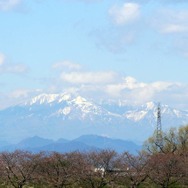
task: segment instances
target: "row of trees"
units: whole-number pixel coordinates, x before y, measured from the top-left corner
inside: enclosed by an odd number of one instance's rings
[[[132,188],[141,187],[161,187],[165,188],[170,187],[188,187],[188,125],[177,130],[176,129],[172,129],[165,134],[163,134],[163,141],[162,145],[158,145],[155,134],[145,142],[144,149],[136,155],[133,155],[127,152],[120,154],[110,150],[97,151],[93,151],[86,153],[75,152],[63,154],[57,153],[40,153],[34,154],[26,151],[4,152],[0,154],[0,187],[13,187],[18,188],[27,187],[46,188],[50,187],[63,188],[124,188],[128,187]]]

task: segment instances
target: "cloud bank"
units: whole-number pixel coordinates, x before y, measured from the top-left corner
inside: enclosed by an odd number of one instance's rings
[[[51,93],[69,92],[77,93],[84,96],[84,97],[91,98],[97,101],[105,100],[109,100],[117,102],[120,100],[124,101],[125,104],[142,104],[149,101],[154,101],[163,103],[172,106],[185,109],[186,107],[188,110],[188,102],[186,103],[188,100],[188,85],[177,82],[156,81],[152,82],[142,82],[131,76],[123,75],[117,72],[111,71],[100,71],[102,72],[94,71],[83,71],[82,69],[78,70],[70,70],[65,71],[57,71],[52,81],[48,86],[49,90],[46,92]]]

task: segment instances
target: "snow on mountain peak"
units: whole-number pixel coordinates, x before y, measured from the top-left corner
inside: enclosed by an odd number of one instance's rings
[[[41,94],[33,98],[28,102],[25,103],[25,105],[41,104],[46,104],[50,103],[55,102],[55,101],[59,103],[63,101],[69,100],[71,99],[71,95],[69,94],[63,93],[65,94],[47,94],[43,93],[45,94]]]
[[[75,102],[78,104],[87,102],[86,101],[86,99],[80,96],[78,96],[75,100]]]
[[[147,113],[147,111],[134,111],[136,112],[128,111],[130,112],[126,113],[125,117],[128,119],[132,120],[136,122],[137,122],[144,118]]]
[[[155,108],[156,106],[154,102],[147,102],[146,105],[147,110],[151,110]]]
[[[137,122],[141,120],[142,120],[151,110],[153,114],[153,110],[154,112],[156,108],[156,104],[153,102],[147,102],[147,103],[143,105],[139,108],[135,110],[126,112],[125,115],[125,117],[135,122]]]
[[[71,97],[72,99],[71,94],[60,94],[59,97],[58,103],[59,101],[59,103],[63,101],[67,101],[71,99]]]
[[[143,120],[150,121],[157,118],[157,103],[153,102],[148,102],[142,105],[126,106],[125,109],[124,105],[114,104],[108,108],[108,105],[102,105],[104,104],[99,105],[92,101],[86,99],[81,96],[67,93],[63,93],[61,94],[42,94],[32,98],[29,102],[25,103],[30,109],[28,113],[29,115],[33,114],[38,105],[43,105],[41,113],[42,115],[46,113],[46,117],[52,117],[56,116],[60,118],[64,118],[65,116],[69,119],[73,119],[77,118],[81,120],[88,119],[94,121],[97,116],[104,117],[103,119],[107,117],[112,118],[121,118],[129,120],[136,123]],[[166,105],[161,105],[161,114],[170,117],[174,117],[181,118],[185,117],[184,119],[188,118],[187,114],[177,110],[170,108]],[[50,105],[50,107],[45,112],[45,105]],[[112,108],[119,108],[119,111],[113,111]],[[32,105],[36,105],[36,108],[29,107]],[[36,113],[39,115],[39,112]]]
[[[71,110],[71,108],[69,107],[65,107],[65,108],[58,110],[57,115],[61,115],[62,114],[66,115],[70,114]]]
[[[51,95],[45,94],[41,94],[31,99],[29,103],[31,105],[38,103],[38,104],[49,103],[53,102],[56,98],[58,96],[55,94],[49,94]]]
[[[80,96],[77,97],[71,101],[73,102],[77,105],[83,105],[90,106],[93,104],[89,102],[84,98]]]

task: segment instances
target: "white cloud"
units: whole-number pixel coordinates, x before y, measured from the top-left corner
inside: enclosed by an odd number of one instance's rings
[[[17,64],[8,62],[6,56],[2,53],[0,53],[0,74],[8,73],[12,73],[16,74],[14,73],[18,74],[27,72],[28,68],[23,64]]]
[[[159,11],[159,12],[156,17],[154,22],[159,31],[162,33],[168,34],[173,33],[186,33],[188,30],[188,11],[186,10],[170,10],[166,9],[166,10]]]
[[[183,106],[188,108],[188,101],[187,104],[184,102],[188,100],[188,94],[187,96],[188,89],[188,85],[183,84],[174,82],[157,81],[153,82],[141,82],[137,80],[133,77],[128,76],[124,77],[116,72],[87,72],[77,71],[75,72],[62,72],[59,76],[59,81],[52,82],[53,87],[48,86],[55,92],[69,91],[73,91],[87,98],[91,98],[97,101],[106,100],[110,100],[117,101],[121,100],[128,104],[142,104],[149,101],[161,101],[161,103],[167,104],[178,107]]]
[[[17,98],[15,99],[20,98],[24,98],[28,97],[30,91],[26,89],[19,89],[12,91],[9,96],[9,97],[13,98]]]
[[[130,77],[125,77],[124,80],[124,87],[128,89],[143,88],[146,84],[145,83],[141,83],[137,82],[138,81],[134,78],[129,76]]]
[[[92,89],[88,90],[88,87],[82,88],[81,89],[83,93],[87,95],[87,94],[91,97],[94,92],[96,98],[106,100],[108,99],[116,101],[122,100],[123,101],[127,104],[142,104],[149,101],[160,101],[165,104],[169,104],[170,106],[174,106],[178,108],[179,108],[183,107],[188,109],[188,102],[187,104],[184,102],[188,100],[187,90],[188,92],[188,85],[180,84],[182,83],[170,82],[165,82],[158,81],[149,83],[141,82],[137,81],[135,78],[131,77],[126,77],[122,79],[121,79],[115,83],[109,83],[105,85],[101,85],[93,86]],[[84,89],[88,91],[83,91]]]
[[[113,21],[114,21],[115,24],[119,25],[123,25],[134,21],[139,18],[140,14],[140,6],[136,3],[124,3],[121,7],[116,5],[112,7],[109,11],[110,16],[111,16]]]
[[[139,19],[140,17],[140,8],[139,4],[135,3],[133,3],[127,2],[129,3],[125,3],[120,6],[116,5],[112,6],[108,11],[110,21],[109,24],[102,28],[93,31],[93,35],[96,39],[96,43],[98,47],[102,48],[106,48],[109,51],[116,54],[119,53],[125,53],[129,47],[135,43],[138,37],[142,31],[142,26],[143,20]]]
[[[2,67],[2,70],[0,66],[0,72],[5,73],[14,73],[18,74],[27,72],[28,69],[25,65],[21,64],[6,64],[6,65]]]
[[[62,70],[63,69],[76,70],[80,70],[81,69],[81,65],[79,64],[74,63],[68,60],[60,62],[54,64],[53,67],[55,69]]]
[[[120,100],[124,101],[127,104],[142,104],[149,101],[160,101],[161,103],[168,104],[172,106],[184,109],[188,108],[188,102],[186,103],[188,100],[188,85],[183,84],[174,82],[165,82],[159,81],[147,83],[138,81],[133,77],[128,76],[126,77],[122,77],[118,73],[112,72],[72,72],[68,73],[62,73],[59,78],[59,82],[53,82],[46,92],[52,93],[65,92],[63,91],[77,93],[87,98],[91,98],[96,101],[107,100],[112,100],[117,102]],[[42,90],[33,91],[26,89],[19,89],[12,91],[5,96],[9,99],[3,103],[7,104],[0,104],[6,106],[9,104],[15,104],[28,98],[32,96],[46,91]]]
[[[0,53],[0,66],[4,64],[5,59],[5,55],[2,53]]]
[[[112,84],[107,86],[107,87],[110,92],[113,91],[116,93],[119,93],[123,91],[124,90],[129,91],[131,91],[146,90],[144,89],[148,90],[148,88],[152,89],[154,91],[161,91],[166,89],[170,85],[172,84],[170,83],[162,82],[158,82],[150,83],[150,84],[142,82],[138,82],[135,78],[131,77],[126,77],[122,79],[120,83],[116,84]]]
[[[64,81],[74,84],[101,84],[110,83],[115,81],[117,74],[113,72],[72,72],[68,73],[64,72],[61,75],[61,79]]]
[[[23,0],[0,0],[0,10],[7,11],[12,9],[18,6],[22,1]]]
[[[17,105],[18,104],[23,103],[35,96],[40,94],[44,92],[43,90],[39,89],[35,89],[21,88],[17,88],[17,89],[5,92],[4,90],[2,91],[0,91],[0,109],[3,109],[9,107],[13,105]]]
[[[159,93],[163,92],[168,91],[169,87],[173,86],[177,83],[163,82],[156,82],[150,83],[138,82],[135,78],[131,77],[126,77],[119,82],[120,83],[114,84],[110,84],[106,85],[106,89],[105,90],[108,95],[112,97],[117,97],[127,101],[129,101],[130,104],[141,104],[145,102],[155,100],[155,98]]]
[[[178,24],[171,23],[161,26],[160,31],[163,33],[179,33],[188,31],[188,27],[184,25]]]
[[[156,30],[161,34],[169,36],[170,37],[166,38],[167,42],[166,43],[167,45],[169,41],[170,42],[170,46],[168,46],[169,49],[174,51],[174,52],[187,58],[188,56],[188,47],[187,43],[188,39],[188,10],[182,8],[180,9],[167,8],[165,9],[159,10],[156,14],[154,19],[152,20],[153,22],[152,23],[155,29]]]

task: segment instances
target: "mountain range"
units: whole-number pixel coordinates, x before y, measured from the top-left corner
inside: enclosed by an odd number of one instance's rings
[[[134,142],[122,140],[120,139],[113,139],[102,136],[92,135],[84,135],[82,136],[77,138],[73,140],[59,139],[56,141],[49,139],[47,139],[36,136],[28,138],[25,139],[16,144],[11,144],[1,145],[0,143],[0,150],[1,152],[5,151],[24,150],[30,151],[33,152],[41,152],[39,151],[53,152],[53,151],[62,153],[69,152],[78,151],[82,152],[93,151],[99,151],[103,149],[109,149],[114,150],[119,153],[121,153],[127,151],[134,154],[140,150],[141,146],[134,143]]]
[[[53,139],[63,138],[68,139],[74,139],[80,136],[89,134],[105,136],[112,138],[116,138],[138,142],[142,142],[152,135],[156,127],[157,109],[158,103],[151,102],[141,105],[127,105],[121,101],[117,103],[111,102],[100,102],[85,98],[81,96],[67,93],[62,94],[42,94],[20,104],[4,109],[0,111],[0,136],[2,141],[17,142],[21,140],[35,135],[46,138]],[[183,125],[188,123],[188,112],[175,109],[161,103],[161,113],[163,130],[169,129],[170,127]]]

